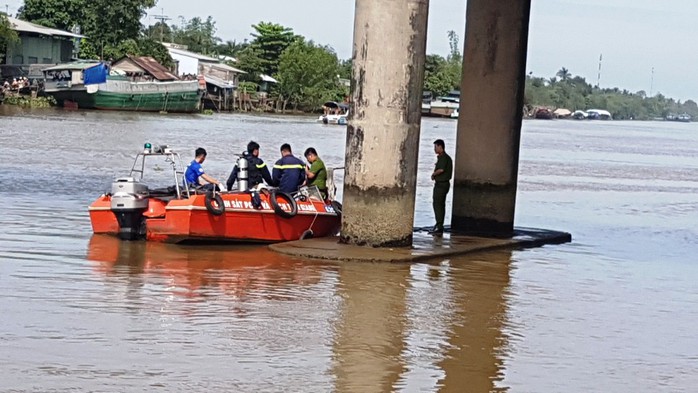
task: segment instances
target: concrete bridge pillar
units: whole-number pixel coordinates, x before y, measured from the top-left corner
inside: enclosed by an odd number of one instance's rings
[[[353,111],[349,117],[347,132],[344,191],[344,205],[341,242],[379,247],[410,246],[412,239],[421,113],[421,95],[424,71],[428,9],[429,0],[356,0],[354,31],[352,89]]]
[[[513,231],[524,89],[529,20],[531,0],[468,0],[466,16],[466,26],[464,56],[456,152],[452,228],[457,232],[507,236]]]

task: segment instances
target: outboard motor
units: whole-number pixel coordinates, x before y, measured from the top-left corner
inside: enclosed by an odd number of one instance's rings
[[[143,213],[148,209],[147,186],[130,177],[116,179],[112,184],[111,199],[111,210],[116,216],[119,226],[119,237],[123,240],[137,240],[145,235],[143,223],[144,219]]]
[[[238,185],[238,189],[240,192],[244,192],[248,190],[248,162],[245,156],[243,155],[238,158],[237,164],[239,169],[238,174],[238,179],[237,177]]]

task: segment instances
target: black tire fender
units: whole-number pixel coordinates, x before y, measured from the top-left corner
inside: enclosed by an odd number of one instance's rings
[[[331,205],[333,209],[337,215],[340,219],[341,221],[342,213],[342,205],[340,202],[336,201],[332,200],[334,201],[331,201]]]
[[[310,229],[306,230],[305,230],[300,237],[299,240],[303,240],[310,239],[314,237],[314,232]]]
[[[215,216],[220,216],[225,212],[225,208],[222,197],[217,193],[214,195],[211,191],[205,195],[205,205],[208,212]]]
[[[289,219],[295,217],[298,211],[297,201],[289,194],[278,190],[271,190],[269,198],[271,206],[276,214],[283,218]],[[276,199],[277,196],[281,196],[288,202],[291,207],[291,211],[287,212],[280,207]]]

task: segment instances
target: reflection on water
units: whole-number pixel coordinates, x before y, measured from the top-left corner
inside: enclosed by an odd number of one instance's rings
[[[411,265],[312,262],[284,257],[255,246],[181,246],[140,242],[122,242],[110,237],[92,236],[85,207],[115,175],[130,167],[133,152],[145,141],[170,144],[184,152],[201,145],[208,149],[207,171],[222,179],[232,167],[232,155],[253,138],[262,144],[262,158],[273,161],[279,144],[289,141],[297,152],[315,145],[328,165],[343,165],[344,128],[314,124],[314,119],[253,116],[169,116],[91,112],[21,111],[21,116],[0,105],[0,149],[6,160],[0,168],[0,199],[7,208],[0,217],[0,363],[2,392],[101,391],[384,392],[599,391],[620,392],[691,391],[698,383],[694,338],[698,319],[698,265],[694,264],[698,241],[698,124],[611,122],[525,122],[517,215],[518,224],[571,231],[575,241],[571,244],[510,252],[488,253]],[[422,126],[416,225],[431,224],[429,171],[434,162],[431,141],[442,137],[452,152],[455,122],[429,119]]]

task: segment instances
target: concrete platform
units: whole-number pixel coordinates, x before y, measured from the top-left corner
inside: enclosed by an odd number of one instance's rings
[[[490,238],[470,236],[459,236],[446,234],[442,237],[434,237],[422,232],[415,232],[413,248],[375,248],[341,244],[336,237],[302,240],[273,244],[269,246],[273,251],[292,256],[304,258],[343,261],[388,262],[412,262],[438,258],[442,258],[478,252],[505,249],[516,249],[542,246],[548,244],[559,244],[572,241],[569,233],[539,229],[527,228],[516,228],[513,238]]]

